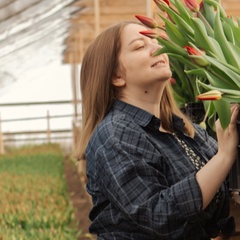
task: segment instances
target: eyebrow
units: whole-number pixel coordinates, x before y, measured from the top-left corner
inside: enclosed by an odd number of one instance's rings
[[[134,42],[139,40],[144,41],[144,38],[143,37],[139,37],[139,38],[134,39],[131,41],[130,42],[128,45],[130,45]]]

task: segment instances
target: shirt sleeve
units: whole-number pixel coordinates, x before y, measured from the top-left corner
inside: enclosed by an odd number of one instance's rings
[[[195,221],[199,221],[200,217],[204,214],[201,210],[202,202],[202,198],[200,189],[195,177],[195,172],[191,174],[177,183],[170,186],[164,174],[164,160],[160,153],[147,141],[143,135],[137,133],[130,127],[127,135],[120,132],[113,135],[107,139],[104,139],[105,143],[95,152],[97,177],[99,185],[103,190],[112,204],[129,219],[139,226],[138,227],[148,232],[152,231],[160,236],[169,236],[169,238],[181,236],[188,226]],[[158,167],[154,166],[154,162],[159,162]]]

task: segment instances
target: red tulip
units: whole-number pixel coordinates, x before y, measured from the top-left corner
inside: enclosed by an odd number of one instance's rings
[[[172,85],[175,85],[177,83],[175,79],[174,78],[170,78],[169,80]]]
[[[153,19],[145,16],[139,15],[135,15],[136,18],[142,23],[146,26],[150,28],[157,28],[158,26],[158,22],[157,24],[156,20]]]
[[[188,46],[183,47],[186,49],[189,55],[193,55],[202,56],[202,53],[195,49],[195,48]]]
[[[187,51],[192,62],[200,66],[201,66],[205,67],[210,65],[210,62],[206,59],[204,57],[204,50],[203,52],[199,51],[196,49],[192,47],[188,46],[187,46],[185,47],[184,47]]]
[[[200,11],[201,10],[202,10],[204,6],[203,7],[204,2],[202,0],[199,4]]]
[[[154,31],[152,30],[143,30],[145,31],[140,31],[140,35],[141,34],[150,38],[152,38],[154,39],[160,36]]]
[[[222,93],[220,91],[216,90],[212,90],[207,92],[206,92],[197,96],[197,99],[200,100],[217,100],[221,99],[222,95]]]
[[[198,12],[200,8],[200,4],[196,1],[198,0],[184,0],[187,7],[193,12]]]
[[[154,0],[155,3],[160,10],[165,11],[164,6],[163,8],[163,4],[165,7],[169,7],[170,3],[169,0]]]
[[[161,32],[159,35],[159,37],[165,40],[169,40],[169,38],[167,34],[165,33],[167,32]]]

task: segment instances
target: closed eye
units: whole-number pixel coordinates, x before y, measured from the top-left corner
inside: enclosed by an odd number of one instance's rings
[[[141,46],[136,47],[136,50],[141,50],[139,49],[145,48],[145,45],[141,45]]]

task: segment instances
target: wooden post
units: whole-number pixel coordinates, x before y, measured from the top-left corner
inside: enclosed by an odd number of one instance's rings
[[[97,36],[100,32],[100,6],[99,1],[101,0],[94,0],[94,9],[95,25],[95,35]]]
[[[72,88],[73,98],[74,114],[74,121],[77,121],[78,111],[78,100],[77,96],[78,88],[77,90],[78,83],[77,85],[78,75],[78,68],[77,63],[73,62],[72,65]]]
[[[153,14],[152,4],[152,0],[146,0],[146,13],[149,18],[152,18]]]
[[[51,141],[51,135],[50,122],[50,118],[49,109],[47,112],[47,140],[49,144]]]
[[[84,30],[83,32],[84,28],[84,25],[82,24],[80,24],[79,30],[78,32],[79,36],[78,40],[79,40],[78,44],[79,50],[79,59],[80,63],[82,62],[84,51]]]
[[[0,154],[4,154],[5,153],[4,146],[3,136],[2,129],[2,125],[1,114],[0,117]]]
[[[72,85],[73,103],[74,112],[73,123],[73,135],[74,148],[76,145],[76,141],[75,139],[79,136],[75,136],[75,128],[78,118],[78,81],[78,60],[77,55],[79,51],[79,43],[78,43],[75,50],[72,55],[71,60],[71,75]]]

